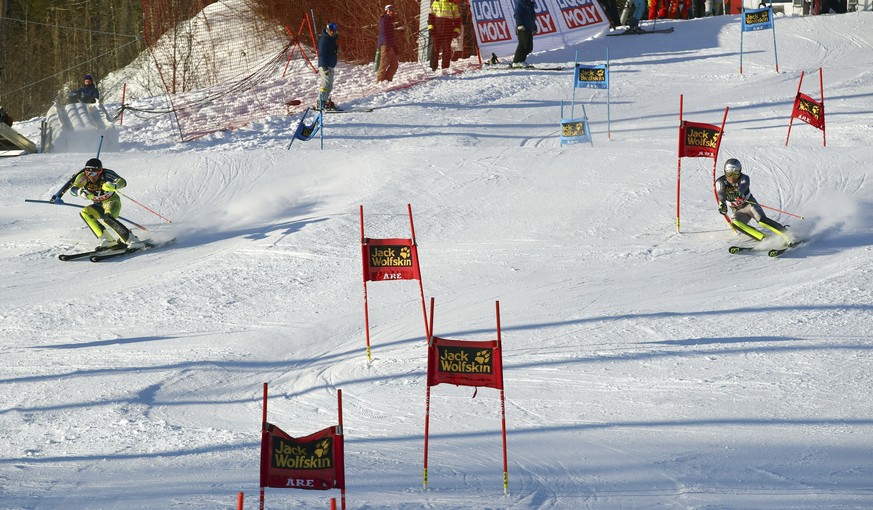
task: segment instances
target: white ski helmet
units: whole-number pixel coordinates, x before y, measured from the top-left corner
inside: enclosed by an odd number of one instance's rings
[[[741,175],[742,171],[742,166],[739,160],[734,158],[731,158],[726,161],[724,165],[724,175],[727,177],[737,178]]]

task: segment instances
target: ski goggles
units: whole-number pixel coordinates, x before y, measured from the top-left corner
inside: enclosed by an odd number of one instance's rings
[[[83,169],[86,176],[87,177],[96,177],[100,175],[101,170],[98,168],[91,167],[87,167]]]
[[[730,171],[725,173],[725,176],[730,179],[736,179],[740,177],[741,173],[740,171]]]

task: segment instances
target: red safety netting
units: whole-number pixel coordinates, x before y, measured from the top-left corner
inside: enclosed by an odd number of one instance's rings
[[[312,31],[305,19],[296,28],[285,27],[258,14],[256,0],[143,0],[144,35],[169,98],[183,141],[188,141],[212,132],[235,128],[272,115],[288,115],[290,106],[299,104],[301,93],[299,81],[288,78],[303,74],[314,75],[312,42],[302,46],[301,39],[312,39]]]

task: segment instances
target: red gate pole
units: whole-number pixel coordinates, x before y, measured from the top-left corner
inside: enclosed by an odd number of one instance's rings
[[[268,382],[263,384],[262,429],[262,445],[263,443],[263,439],[267,432],[267,406],[268,386]],[[265,487],[261,485],[259,493],[259,510],[265,510]]]
[[[243,510],[244,493],[239,491],[238,495],[237,510]]]
[[[820,87],[822,107],[822,123],[823,143],[823,147],[826,147],[826,121],[824,105],[823,79],[823,72],[820,66]]]
[[[505,396],[503,382],[503,372],[501,369],[500,400],[501,410],[502,432],[503,460],[503,478],[504,494],[508,496],[508,472],[507,451],[506,428],[505,405]],[[501,358],[501,366],[503,357],[499,301],[496,301],[497,339],[497,345]]]
[[[724,135],[724,129],[728,113],[729,107],[726,106],[724,115],[723,120],[721,126],[721,131],[719,136],[719,140],[716,147],[716,153],[713,164],[713,171],[712,175],[713,183],[713,189],[715,197],[716,203],[718,203],[718,195],[715,187],[717,160],[721,142]],[[734,227],[730,219],[727,215],[723,215],[728,224]]]
[[[423,490],[427,490],[428,476],[428,452],[429,430],[430,396],[431,392],[429,384],[426,384],[426,408],[424,434],[424,457],[423,480]],[[432,348],[433,336],[434,299],[432,296],[431,302],[430,325],[425,327],[428,329],[428,360],[430,360],[430,349]]]
[[[344,435],[342,408],[342,389],[337,389],[338,411],[338,426],[340,431],[340,435]],[[345,462],[343,458],[343,483],[341,489],[341,509],[346,510],[345,474]],[[332,498],[332,510],[335,510],[335,498]],[[343,448],[343,456],[345,452],[345,448]]]
[[[419,283],[422,308],[425,328],[426,337],[429,337],[428,321],[425,298],[423,288],[423,284],[418,257],[417,242],[415,237],[415,233],[412,213],[411,204],[407,204],[411,230],[412,240],[413,245],[416,246],[416,258],[415,256],[416,271],[419,277],[418,279]]]
[[[785,146],[787,146],[789,141],[791,128],[792,127],[794,115],[793,114],[794,105],[798,104],[797,103],[797,98],[800,93],[801,88],[804,75],[804,71],[802,71],[799,82],[798,87],[797,93],[795,97],[795,101],[792,107],[792,112],[789,123],[788,132],[786,139]]]
[[[676,233],[679,234],[679,194],[682,184],[682,114],[682,94],[679,94],[679,150],[677,151],[679,155],[676,159]]]
[[[367,276],[366,272],[367,268],[366,259],[367,255],[366,250],[366,244],[364,234],[364,226],[363,205],[360,205],[359,213],[360,215],[360,224],[361,240],[363,263],[363,272],[362,276],[363,280],[364,300],[364,314],[365,322],[366,344],[366,351],[368,364],[371,360],[370,336],[369,325],[368,307],[367,286]]]

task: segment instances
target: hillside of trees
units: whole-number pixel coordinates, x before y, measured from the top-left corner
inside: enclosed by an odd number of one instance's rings
[[[44,114],[54,99],[69,87],[79,87],[85,74],[93,74],[99,85],[100,77],[129,63],[146,48],[141,37],[142,27],[142,9],[140,0],[1,0],[3,4],[3,16],[0,20],[0,103],[17,119],[25,119]]]
[[[143,12],[159,10],[170,14],[162,18],[159,30],[169,30],[168,23],[181,21],[217,0],[0,0],[2,7],[0,22],[0,103],[18,120],[43,115],[56,99],[64,99],[67,89],[80,87],[84,74],[93,74],[99,87],[101,77],[129,64],[147,48],[143,34]],[[282,2],[267,0],[224,0],[237,2],[247,7],[266,23],[280,23],[296,37],[304,20],[314,12],[316,36],[328,22],[337,22],[340,28],[340,59],[345,62],[364,63],[373,61],[378,33],[378,20],[386,4],[392,3],[398,8],[397,23],[401,60],[416,60],[419,41],[420,0],[286,0]],[[300,39],[301,45],[312,46],[308,25],[303,28]]]

